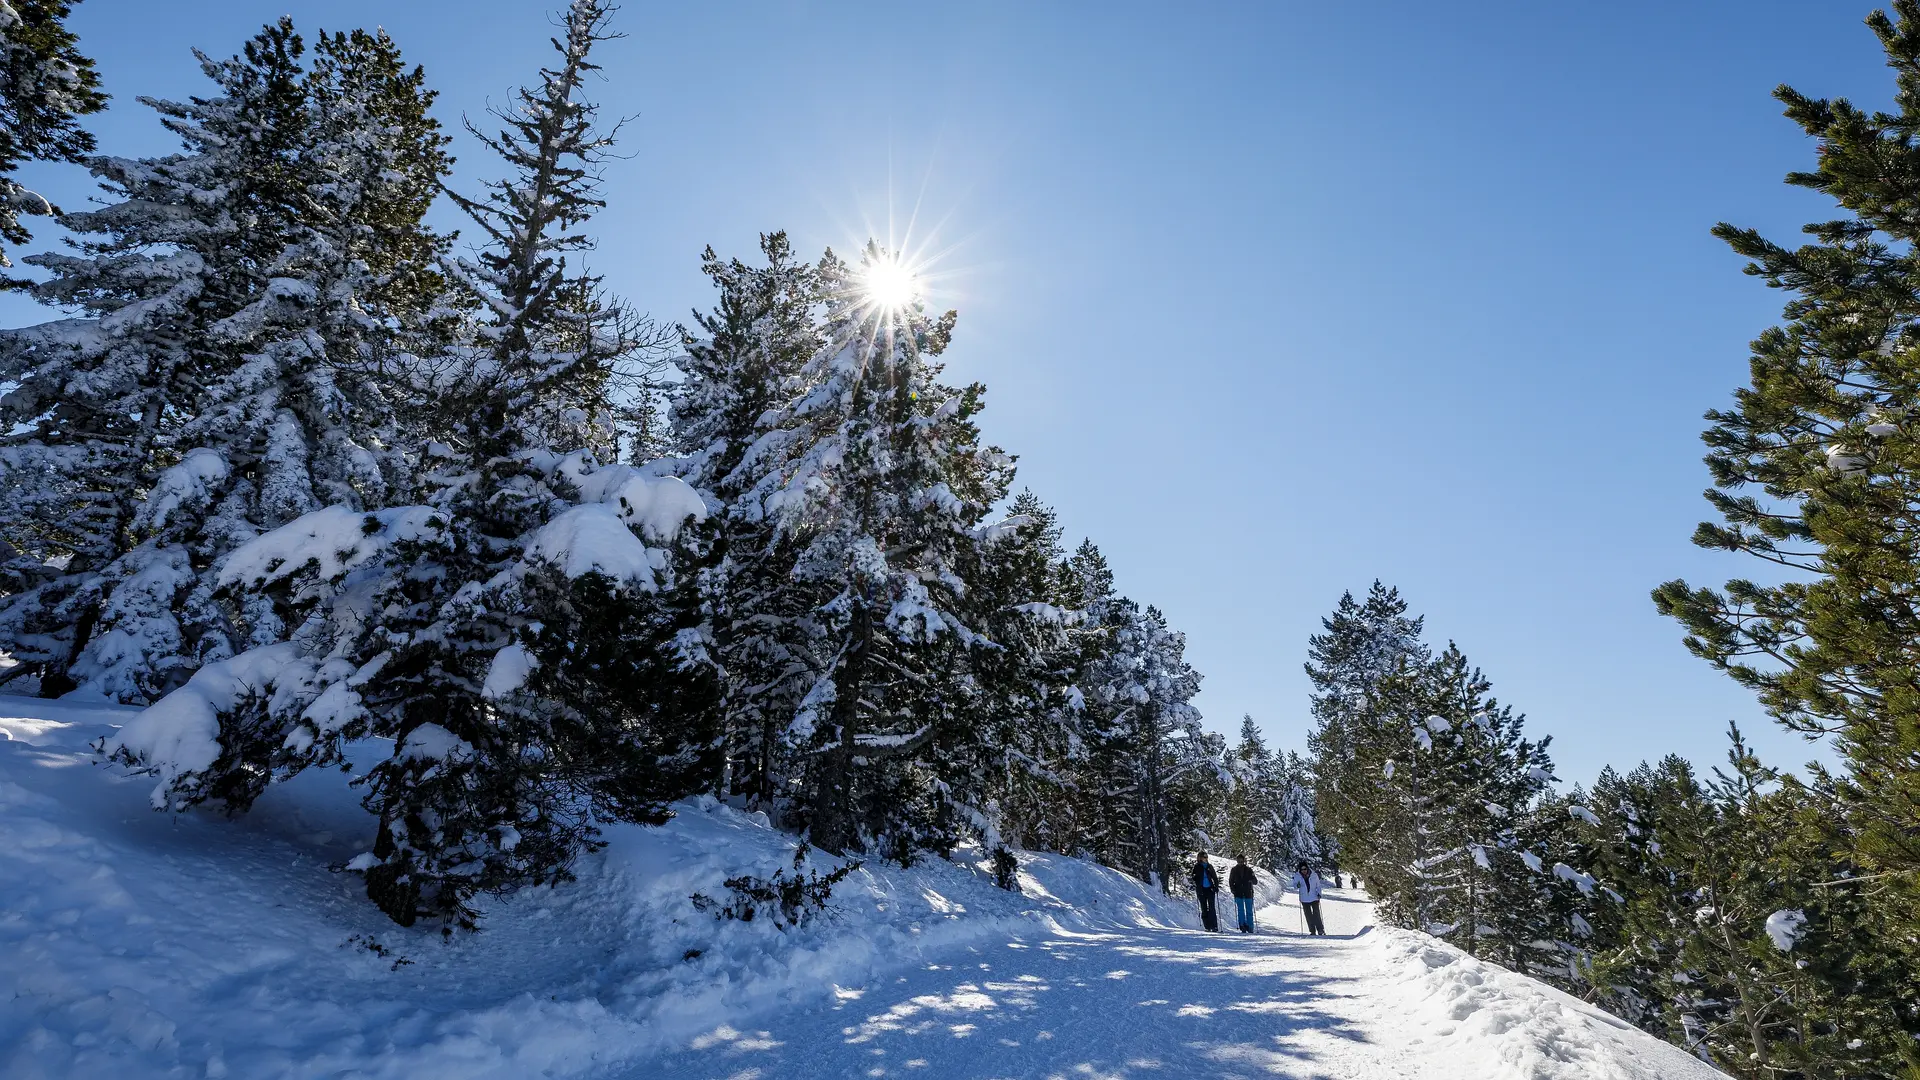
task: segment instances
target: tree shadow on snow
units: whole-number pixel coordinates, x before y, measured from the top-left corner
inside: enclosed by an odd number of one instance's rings
[[[842,990],[833,1004],[765,1019],[766,1030],[715,1029],[679,1054],[645,1064],[631,1075],[728,1078],[895,1077],[1157,1077],[1195,1075],[1226,1078],[1276,1075],[1333,1080],[1334,1074],[1316,1069],[1331,1048],[1368,1040],[1327,1006],[1330,1000],[1363,992],[1357,980],[1313,970],[1298,941],[1173,931],[1073,934],[973,948],[863,990]]]

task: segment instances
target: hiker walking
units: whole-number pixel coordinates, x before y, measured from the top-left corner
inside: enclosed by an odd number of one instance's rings
[[[1326,932],[1321,914],[1320,901],[1325,882],[1309,863],[1301,863],[1291,881],[1291,887],[1297,892],[1309,933],[1315,936],[1325,936]]]
[[[1191,879],[1198,896],[1203,924],[1208,931],[1218,931],[1218,926],[1215,899],[1220,883],[1216,870],[1209,861],[1206,852],[1201,851],[1191,873]]]
[[[1237,858],[1236,864],[1229,872],[1228,885],[1235,902],[1238,925],[1242,933],[1254,933],[1254,889],[1256,880],[1254,871],[1242,856]]]

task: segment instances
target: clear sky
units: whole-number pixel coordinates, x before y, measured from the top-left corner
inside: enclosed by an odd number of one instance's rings
[[[1718,761],[1726,721],[1737,718],[1780,765],[1808,757],[1733,684],[1690,656],[1647,598],[1660,580],[1718,581],[1758,570],[1687,542],[1704,511],[1699,417],[1745,379],[1747,341],[1776,318],[1780,302],[1707,232],[1716,220],[1756,226],[1783,241],[1829,208],[1778,179],[1812,161],[1812,147],[1768,96],[1777,83],[1879,105],[1891,90],[1860,1],[1742,0],[1738,2],[1083,4],[632,3],[617,19],[629,37],[604,49],[606,113],[633,117],[609,179],[598,266],[636,306],[672,321],[709,301],[699,251],[751,255],[758,231],[787,228],[803,251],[851,250],[870,233],[938,254],[933,301],[961,310],[949,374],[989,385],[986,434],[1020,456],[1021,480],[1057,506],[1071,541],[1090,534],[1111,558],[1124,591],[1169,613],[1207,680],[1199,705],[1222,731],[1250,711],[1280,746],[1305,745],[1305,641],[1341,594],[1379,577],[1400,587],[1439,643],[1453,637],[1554,747],[1567,780],[1670,752]],[[115,101],[92,125],[107,152],[144,155],[170,146],[138,95],[183,96],[205,88],[188,49],[228,55],[262,22],[288,12],[305,29],[384,25],[428,72],[450,127],[528,78],[545,56],[548,14],[537,0],[84,0],[73,21]],[[30,174],[56,201],[81,202],[84,175],[47,168]],[[495,166],[463,139],[456,183],[472,190]],[[7,298],[0,317],[36,320],[29,304]]]

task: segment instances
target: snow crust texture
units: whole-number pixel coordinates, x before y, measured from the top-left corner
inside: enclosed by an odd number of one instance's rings
[[[704,799],[684,803],[667,827],[611,829],[608,850],[580,864],[578,883],[488,904],[480,937],[396,928],[358,895],[358,877],[331,871],[368,849],[373,827],[337,774],[314,771],[271,789],[245,818],[151,813],[148,780],[97,764],[88,744],[138,715],[133,709],[0,697],[0,1075],[12,1080],[163,1077],[582,1078],[739,1077],[1241,1077],[1703,1080],[1719,1073],[1560,992],[1474,960],[1423,935],[1374,926],[1364,895],[1330,890],[1324,905],[1331,937],[1302,937],[1299,911],[1272,880],[1261,880],[1261,934],[1205,934],[1192,907],[1105,868],[1058,856],[1022,855],[1021,895],[993,888],[987,868],[966,857],[903,869],[876,861],[844,880],[825,915],[799,928],[719,920],[690,903],[694,893],[725,897],[724,879],[791,867],[793,843],[759,817]],[[418,752],[444,756],[460,749],[423,740]]]

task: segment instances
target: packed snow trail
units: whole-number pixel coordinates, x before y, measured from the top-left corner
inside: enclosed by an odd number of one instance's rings
[[[631,1076],[724,1080],[857,1077],[962,1078],[1280,1077],[1337,1080],[1485,1077],[1573,1080],[1719,1077],[1712,1069],[1588,1006],[1413,935],[1371,926],[1371,907],[1355,894],[1330,892],[1323,903],[1329,937],[1298,935],[1299,909],[1291,904],[1262,910],[1257,936],[1178,929],[1056,934],[960,949],[946,962],[924,966],[865,990],[841,990],[838,1001],[745,1029],[722,1025]]]
[[[580,863],[580,881],[487,904],[482,932],[443,939],[432,927],[396,928],[361,896],[357,877],[333,870],[365,848],[372,826],[337,773],[313,772],[272,790],[247,816],[153,814],[147,803],[153,780],[97,765],[87,743],[125,722],[133,710],[0,697],[0,1075],[10,1080],[134,1080],[208,1077],[427,1080],[923,1077],[1312,1077],[1333,1080],[1708,1080],[1719,1075],[1683,1053],[1543,985],[1473,960],[1423,935],[1370,925],[1371,909],[1358,894],[1330,893],[1323,905],[1331,938],[1302,937],[1298,909],[1267,888],[1260,936],[1200,933],[1195,909],[1112,870],[1061,856],[1022,854],[1021,895],[996,888],[978,851],[905,869],[876,861],[843,880],[826,915],[794,929],[717,919],[691,904],[692,894],[723,895],[725,878],[792,866],[793,841],[760,818],[708,800],[687,800],[666,827],[609,829],[607,850]]]
[[[946,961],[893,977],[868,990],[840,990],[838,1001],[744,1030],[723,1026],[631,1076],[704,1078],[957,1077],[1409,1077],[1427,1075],[1404,1038],[1387,1038],[1368,985],[1378,964],[1351,934],[1368,932],[1365,904],[1332,895],[1322,905],[1331,937],[1279,936],[1275,922],[1297,925],[1298,908],[1267,909],[1258,936],[1177,929],[1055,934],[959,949]]]

